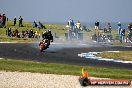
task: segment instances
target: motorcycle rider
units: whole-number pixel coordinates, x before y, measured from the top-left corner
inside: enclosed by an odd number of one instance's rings
[[[43,44],[47,47],[45,48],[49,48],[50,42],[50,41],[53,42],[53,37],[50,30],[43,32],[42,37],[43,39],[41,43],[40,41],[39,47],[42,43]]]
[[[51,41],[52,43],[53,41],[53,37],[50,30],[48,30],[47,34],[46,32],[46,37],[47,47],[49,47]]]
[[[50,30],[48,30],[47,35],[48,41],[49,39],[52,43],[53,41],[53,37]]]
[[[47,39],[47,31],[44,31],[42,35],[43,40],[44,39]]]

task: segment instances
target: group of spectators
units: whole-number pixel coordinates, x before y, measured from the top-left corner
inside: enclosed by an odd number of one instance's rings
[[[18,19],[19,23],[19,27],[23,27],[23,23],[22,25],[23,21],[23,18],[20,16]],[[14,22],[14,27],[16,25],[17,19],[15,15]]]
[[[104,32],[102,35],[99,31],[99,23],[97,20],[95,23],[95,32],[93,36],[92,35],[92,39],[97,41],[100,42],[98,41],[103,40],[107,38],[108,39],[112,39],[112,35],[111,34],[108,36],[103,34],[106,33],[111,33],[112,29],[111,24],[110,23],[106,24],[108,25],[107,28],[104,28]],[[132,24],[131,22],[128,26],[128,30],[129,30],[127,35],[126,33],[126,29],[123,29],[121,24],[119,21],[117,25],[118,29],[118,35],[119,37],[118,38],[121,43],[123,42],[127,42],[127,40],[128,40],[132,41]]]
[[[0,14],[0,27],[5,27],[7,18],[6,17],[4,13],[2,16],[0,12]]]
[[[39,21],[37,25],[37,22],[34,21],[33,24],[33,28],[35,28],[44,29],[42,28],[46,29],[46,27]]]
[[[6,34],[11,37],[26,38],[40,38],[40,32],[39,34],[36,30],[35,33],[32,29],[30,30],[24,30],[20,33],[17,29],[13,31],[11,30],[13,29],[9,28],[6,30]],[[68,39],[72,39],[74,37],[76,39],[80,38],[79,37],[79,34],[82,29],[81,24],[80,20],[79,22],[78,20],[75,24],[74,22],[71,18],[68,22],[66,27],[70,28],[68,30]],[[119,40],[122,44],[123,40],[124,42],[126,38],[127,39],[131,41],[132,41],[132,23],[129,24],[127,29],[129,30],[128,34],[126,36],[126,29],[122,29],[122,25],[119,21],[117,25],[118,29]],[[95,32],[93,36],[93,40],[94,38],[97,42],[98,41],[101,39],[106,39],[104,38],[108,37],[103,34],[100,34],[99,31],[100,22],[98,21],[96,21],[95,24]],[[8,18],[4,15],[6,14],[1,14],[0,12],[0,27],[5,27],[6,25],[6,21],[8,21]],[[38,23],[34,21],[32,25],[34,27],[32,28],[46,29],[46,27],[39,21]],[[104,33],[111,33],[112,29],[111,24],[109,23],[106,25],[108,26],[103,29],[104,31]],[[18,19],[19,25],[19,27],[23,27],[23,19],[20,15]],[[14,20],[14,24],[13,25],[15,26],[17,22],[17,20],[16,15],[13,20]],[[49,34],[47,32],[45,33],[42,33],[42,37],[43,39],[46,33]],[[109,39],[112,39],[112,37],[109,37]]]
[[[18,29],[15,29],[15,30],[11,28],[7,28],[6,33],[7,36],[10,37],[25,38],[38,38],[36,39],[40,38],[41,34],[37,31],[33,31],[32,29],[30,30],[27,29],[25,30],[20,31],[22,32],[18,31]],[[18,16],[20,17],[18,18],[15,16],[13,20],[13,26],[17,26],[16,25],[18,21],[19,27],[23,27],[23,20],[22,16]],[[0,27],[4,27],[6,24],[7,19],[4,13],[2,16],[0,13]],[[34,21],[33,24],[33,28],[38,27],[36,28],[43,29],[43,28],[46,29],[44,25],[40,22],[38,22],[38,23]],[[44,35],[42,32],[42,37],[43,39]],[[51,34],[49,32],[46,34]]]
[[[77,39],[78,41],[79,37],[79,34],[82,29],[81,24],[80,20],[79,22],[78,20],[75,24],[74,22],[71,18],[67,23],[67,26],[65,26],[69,28],[68,31],[68,40]]]
[[[20,33],[17,29],[13,31],[11,30],[13,29],[9,28],[6,30],[6,35],[10,37],[24,38],[38,38],[36,39],[40,38],[40,32],[39,34],[36,30],[35,33],[32,29],[30,30],[26,29],[28,30],[24,30]]]
[[[104,33],[111,33],[112,29],[111,24],[108,22],[107,26],[104,28]]]
[[[6,25],[6,21],[8,21],[8,19],[5,15],[4,13],[2,16],[0,12],[0,27],[5,27]],[[19,23],[19,27],[23,27],[22,20],[23,22],[23,18],[20,16],[18,19]],[[17,22],[17,20],[16,15],[14,19],[14,24],[13,25],[15,26]]]
[[[10,37],[16,37],[20,38],[20,34],[18,30],[17,29],[13,31],[11,30],[13,29],[9,28],[6,30],[6,35]]]
[[[119,21],[118,26],[118,33],[120,42],[122,43],[123,41],[128,42],[128,41],[132,43],[132,24],[131,22],[128,26],[128,33],[126,33],[126,29],[123,29],[121,23]]]
[[[34,32],[32,29],[30,30],[27,29],[27,30],[22,31],[22,38],[38,38],[36,39],[40,38],[40,33],[37,31]]]

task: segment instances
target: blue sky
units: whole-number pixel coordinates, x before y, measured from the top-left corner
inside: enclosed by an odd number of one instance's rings
[[[132,22],[132,10],[131,12],[132,4],[132,0],[0,0],[0,13],[5,13],[6,15],[9,19],[13,19],[15,15],[17,17],[21,15],[25,21],[32,21],[37,20],[35,21],[52,22],[65,22],[70,18],[74,19],[75,20],[79,20],[82,22],[93,22],[97,20],[104,22],[109,22],[107,21],[114,22],[119,22],[117,21],[126,22]]]

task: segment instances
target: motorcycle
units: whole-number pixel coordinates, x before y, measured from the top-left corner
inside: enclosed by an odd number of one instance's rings
[[[42,51],[47,49],[48,47],[49,49],[50,42],[53,42],[53,37],[51,33],[51,31],[47,31],[49,32],[46,32],[46,34],[43,34],[42,37],[43,38],[42,43],[41,41],[39,45],[40,51],[40,52],[44,52]]]
[[[48,48],[49,48],[50,42],[50,41],[46,39],[46,40],[43,41],[45,42],[40,42],[39,46],[40,50],[40,52],[42,52]]]

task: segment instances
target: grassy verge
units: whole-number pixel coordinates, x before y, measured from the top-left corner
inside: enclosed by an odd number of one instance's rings
[[[121,60],[125,60],[132,61],[132,51],[122,51],[120,52],[106,52],[99,54],[97,54],[97,56],[105,58],[114,59]]]
[[[4,59],[0,60],[0,70],[3,71],[12,71],[27,72],[43,73],[52,74],[56,74],[71,75],[79,75],[81,74],[81,70],[82,66],[70,65],[61,64],[45,63],[38,62],[28,61],[17,60],[5,59],[7,60]],[[84,68],[89,72],[90,77],[91,76],[98,77],[108,78],[121,79],[128,79],[132,80],[132,70],[118,69],[102,68],[88,67],[88,66]]]
[[[41,33],[50,29],[52,31],[53,37],[55,34],[55,32],[57,36],[60,37],[64,38],[64,33],[68,32],[67,31],[67,27],[66,29],[65,25],[59,24],[45,24],[43,25],[47,28],[45,29],[40,29],[40,30],[37,28],[33,28],[32,26],[32,22],[23,22],[23,26],[25,27],[19,27],[18,25],[18,21],[16,25],[17,26],[13,26],[13,21],[8,21],[8,23],[6,27],[6,28],[0,28],[0,42],[17,42],[15,41],[20,42],[32,42],[33,41],[34,42],[38,40],[34,39],[28,38],[23,38],[9,37],[6,35],[6,32],[7,28],[12,28],[10,29],[13,31],[17,29],[21,34],[23,30],[31,30],[31,29],[35,32],[36,31],[41,34],[43,34]]]
[[[0,36],[0,42],[22,42],[27,43],[25,42],[30,42],[33,43],[31,42],[36,42],[40,39],[32,38],[20,38],[12,37]]]
[[[26,39],[20,38],[14,38],[16,37],[11,38],[6,35],[6,31],[8,27],[9,29],[9,26],[12,30],[13,31],[17,29],[20,33],[24,30],[28,30],[26,29],[31,30],[31,28],[34,32],[36,31],[41,34],[43,34],[41,33],[50,29],[52,32],[53,36],[57,35],[56,36],[56,40],[63,39],[61,40],[65,39],[65,33],[67,33],[67,29],[69,28],[66,28],[66,26],[62,24],[48,24],[44,23],[43,25],[47,28],[45,29],[40,29],[40,30],[37,28],[33,28],[32,26],[32,22],[23,22],[23,26],[25,27],[19,27],[18,25],[18,21],[16,25],[17,26],[13,26],[13,21],[9,20],[6,26],[6,28],[0,28],[0,42],[36,42],[39,40],[27,38]],[[83,35],[83,39],[87,42],[91,42],[91,38],[92,36],[95,32],[96,31],[92,28],[89,29],[92,30],[88,32],[84,31],[81,32],[85,33]],[[112,33],[111,34],[113,37],[113,39],[118,39],[118,33],[117,30],[112,29]],[[125,43],[120,43],[119,40],[111,42],[111,45],[129,45],[131,44]],[[100,30],[99,33],[102,34],[108,35],[111,33],[103,33],[103,30]],[[129,31],[126,31],[126,35],[127,33]],[[54,38],[55,40],[55,37]]]

